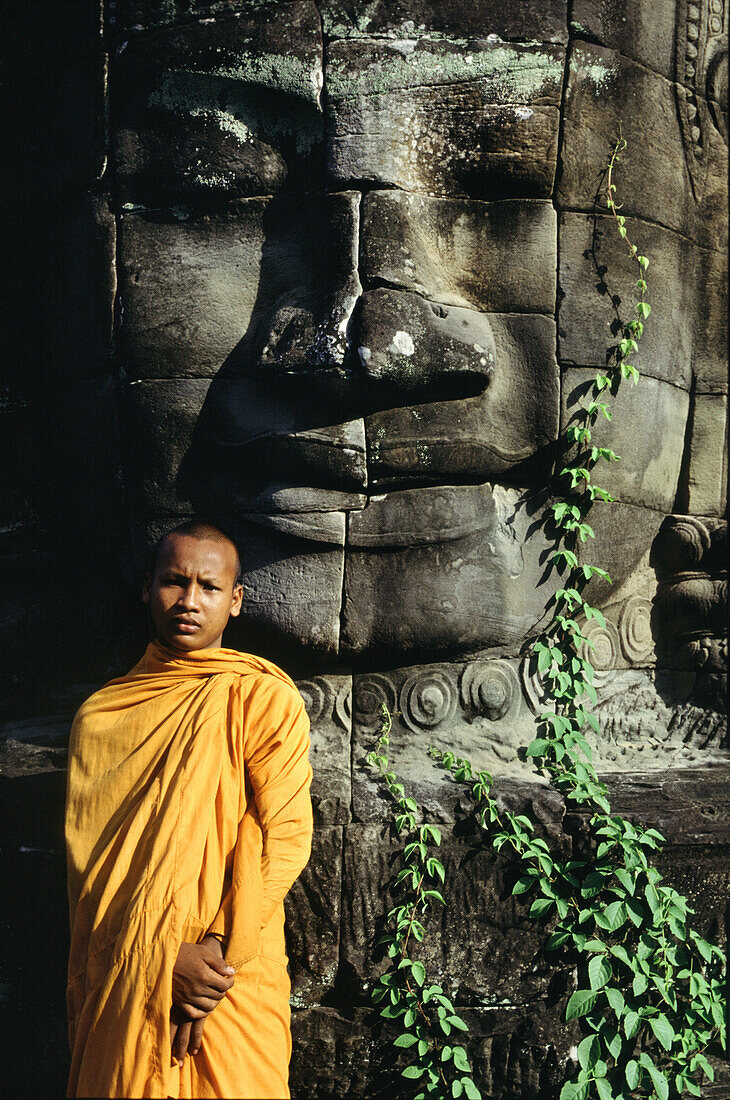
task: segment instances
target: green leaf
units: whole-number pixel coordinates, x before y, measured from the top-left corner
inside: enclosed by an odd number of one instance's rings
[[[455,1047],[454,1050],[453,1061],[456,1069],[463,1073],[467,1073],[471,1072],[471,1069],[466,1052],[463,1047]]]
[[[461,1080],[455,1079],[452,1083],[451,1089],[452,1095],[455,1098],[461,1097],[464,1090]]]
[[[532,741],[528,747],[526,753],[527,757],[535,757],[544,755],[550,744],[550,740],[537,738]]]
[[[461,1018],[453,1014],[448,1017],[448,1023],[458,1030],[464,1031],[468,1031],[468,1026]]]
[[[417,961],[412,964],[411,973],[414,979],[419,986],[423,986],[426,974],[424,963]]]
[[[417,1036],[409,1032],[403,1032],[394,1042],[394,1046],[407,1049],[414,1045],[418,1040]]]
[[[633,1091],[638,1088],[642,1077],[641,1069],[636,1060],[632,1059],[626,1064],[625,1073],[627,1083],[630,1089]]]
[[[624,1012],[625,1004],[624,995],[620,989],[614,987],[606,990],[607,1001],[617,1016],[619,1016]]]
[[[595,956],[590,961],[588,967],[589,984],[592,990],[598,990],[605,986],[612,976],[612,968],[610,962],[603,956]]]
[[[640,997],[646,990],[649,984],[648,979],[645,975],[640,973],[641,974],[636,974],[633,980],[632,987],[633,993],[635,997]]]
[[[669,1083],[664,1073],[652,1064],[646,1066],[646,1063],[642,1062],[646,1067],[655,1089],[659,1100],[668,1100],[669,1094]]]
[[[422,1076],[425,1068],[411,1065],[405,1068],[402,1072],[402,1076],[409,1079],[416,1079]]]
[[[629,1011],[625,1016],[623,1021],[624,1031],[628,1040],[634,1037],[638,1031],[641,1025],[641,1019],[636,1011]]]
[[[561,1089],[559,1100],[587,1100],[589,1087],[588,1082],[568,1081]]]
[[[465,1094],[469,1100],[482,1100],[481,1093],[473,1081],[469,1078],[463,1077],[461,1081],[464,1087]]]
[[[649,1025],[654,1034],[666,1051],[670,1051],[675,1035],[674,1029],[667,1018],[663,1013],[658,1016],[649,1018]]]
[[[584,1070],[589,1071],[593,1069],[600,1055],[600,1042],[597,1035],[593,1034],[588,1036],[581,1041],[577,1049],[577,1055],[579,1063]]]
[[[609,1036],[604,1035],[604,1041],[609,1052],[615,1061],[619,1059],[623,1046],[623,1042],[621,1038],[620,1033],[617,1031]]]
[[[592,1011],[598,999],[599,993],[589,990],[576,990],[571,996],[568,1002],[566,1010],[566,1021],[583,1016]]]
[[[595,1087],[599,1100],[613,1100],[613,1091],[609,1081],[604,1078],[599,1078],[594,1081]]]

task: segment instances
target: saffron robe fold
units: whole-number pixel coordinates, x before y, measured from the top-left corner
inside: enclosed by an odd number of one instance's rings
[[[312,830],[308,722],[303,702],[292,681],[276,666],[257,657],[221,648],[176,655],[153,642],[137,666],[90,697],[75,716],[70,741],[66,822],[71,941],[67,995],[72,1062],[68,1090],[69,1096],[142,1097],[286,1097],[290,1045],[283,898],[309,858]],[[206,1019],[201,1051],[179,1071],[171,1066],[169,1017],[172,1001],[172,971],[181,942],[199,941],[208,930],[227,936],[226,960],[236,969],[235,985]]]

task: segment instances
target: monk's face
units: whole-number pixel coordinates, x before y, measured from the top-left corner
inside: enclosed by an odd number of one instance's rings
[[[158,640],[172,649],[187,652],[221,646],[223,631],[230,616],[236,616],[240,613],[242,592],[241,586],[236,584],[237,563],[235,547],[227,540],[214,540],[175,533],[168,536],[159,552],[154,577],[148,575],[143,590],[143,601],[149,604],[151,616]]]

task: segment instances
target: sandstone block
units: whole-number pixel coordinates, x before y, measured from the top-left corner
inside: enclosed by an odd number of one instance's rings
[[[320,826],[314,831],[312,853],[306,867],[291,889],[285,901],[287,953],[291,961],[292,1006],[299,1008],[312,1006],[332,992],[338,967],[340,928],[340,904],[342,884],[342,828],[337,826]]]
[[[224,366],[227,372],[275,374],[342,368],[346,348],[345,331],[360,288],[357,269],[358,197],[348,192],[330,196],[242,200],[223,211],[190,218],[184,211],[166,219],[128,215],[122,219],[120,241],[120,289],[125,317],[121,331],[124,366],[130,378],[216,375]]]
[[[706,516],[723,515],[727,505],[727,395],[695,394],[691,412],[691,437],[689,443],[689,465],[687,473],[687,499],[686,510],[691,513]]]
[[[617,396],[609,399],[613,414],[612,422],[595,422],[592,444],[611,448],[621,459],[617,462],[601,462],[597,467],[594,480],[620,501],[657,509],[667,513],[672,510],[677,491],[684,447],[684,436],[690,398],[686,391],[650,377],[644,377],[636,387],[629,382],[622,384]],[[576,414],[571,412],[583,399],[594,374],[586,370],[571,368],[563,371],[562,392],[562,425],[567,426]]]
[[[484,203],[475,201],[437,198],[394,191],[374,191],[364,195],[362,233],[363,278],[419,293],[442,304],[488,311],[554,313],[557,254],[556,216],[551,203],[535,200]]]
[[[564,52],[560,46],[518,45],[474,39],[466,46],[450,41],[358,39],[330,44],[326,57],[328,105],[326,123],[327,164],[334,179],[393,185],[406,190],[489,199],[507,197],[549,197],[555,171],[558,116]]]
[[[552,461],[552,447],[558,432],[559,381],[555,353],[555,330],[553,320],[536,315],[480,314],[482,329],[490,335],[494,358],[494,369],[486,378],[486,386],[475,396],[458,396],[456,376],[446,400],[421,402],[411,407],[401,405],[372,414],[366,421],[370,477],[374,485],[396,486],[412,479],[448,482],[464,476],[482,479],[506,474],[519,482],[537,481],[543,484]],[[439,307],[457,322],[464,310]],[[431,354],[428,340],[421,352],[428,359]],[[487,348],[484,335],[480,347]]]
[[[297,681],[297,686],[304,699],[310,722],[311,739],[310,760],[313,770],[312,798],[316,822],[326,824],[346,822],[350,820],[351,788],[351,712],[352,676],[330,674]]]
[[[600,0],[576,0],[572,8],[571,28],[575,34],[612,49],[659,73],[669,80],[675,79],[675,19],[679,5],[670,4],[638,5],[621,0],[611,6]]]
[[[617,319],[626,323],[636,319],[634,307],[639,295],[635,285],[640,269],[617,234],[612,216],[565,213],[560,218],[559,356],[562,362],[604,367],[608,349],[617,343]],[[695,284],[699,250],[684,238],[663,228],[629,217],[626,224],[629,237],[650,260],[647,297],[652,309],[638,349],[630,359],[642,373],[688,389],[691,381],[695,342],[703,326],[697,319]]]
[[[372,498],[364,511],[351,513],[348,531],[348,567],[344,593],[343,651],[360,654],[367,652],[440,655],[488,646],[519,646],[526,633],[533,629],[558,578],[543,576],[548,543],[539,527],[543,509],[537,501],[518,491],[491,485],[412,489]],[[387,602],[380,597],[385,590],[391,595]]]
[[[366,477],[364,425],[361,421],[303,429],[310,416],[307,407],[292,411],[291,403],[279,408],[261,392],[262,386],[248,380],[221,382],[190,378],[141,381],[129,386],[125,394],[130,461],[139,499],[147,508],[171,511],[209,509],[250,511],[255,513],[333,511],[346,507],[362,507]]]
[[[561,152],[562,171],[555,196],[559,206],[590,211],[593,206],[621,124],[627,147],[622,155],[617,184],[624,214],[645,218],[672,227],[705,247],[723,249],[727,233],[726,148],[721,134],[708,126],[704,135],[702,187],[691,182],[689,165],[694,163],[696,153],[691,134],[684,136],[678,118],[676,95],[685,104],[684,93],[663,77],[607,48],[578,42],[571,51]],[[646,112],[637,105],[651,103],[652,126],[647,126]]]
[[[321,7],[325,33],[334,38],[362,37],[373,35],[402,39],[428,34],[455,35],[459,37],[520,39],[534,41],[567,42],[567,8],[565,0],[551,0],[547,3],[496,3],[492,0],[481,0],[465,6],[461,0],[378,0],[374,3],[361,0],[323,0]]]
[[[493,854],[478,846],[466,847],[463,840],[444,833],[438,856],[445,868],[449,906],[427,913],[425,939],[417,949],[431,979],[440,982],[457,1003],[490,1006],[503,1002],[524,1004],[538,1002],[545,993],[552,974],[539,951],[547,934],[538,923],[530,920],[525,906],[510,896],[507,884],[509,873]],[[378,826],[346,826],[345,831],[341,968],[354,995],[362,997],[387,964],[381,949],[373,947],[383,928],[387,912],[396,903],[388,886],[397,869],[396,858],[397,847],[388,837],[386,824]]]
[[[154,35],[129,40],[118,54],[113,137],[119,195],[123,201],[151,206],[271,194],[305,170],[303,163],[323,136],[319,97],[322,85],[322,51],[319,15],[311,0],[232,13],[234,18],[209,18],[158,31]]]

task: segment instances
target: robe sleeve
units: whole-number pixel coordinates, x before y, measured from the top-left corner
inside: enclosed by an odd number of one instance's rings
[[[236,901],[245,896],[245,921],[239,916],[235,953],[244,962],[252,951],[259,932],[268,922],[307,862],[311,851],[312,813],[310,790],[312,772],[309,762],[309,722],[302,699],[295,687],[267,674],[246,699],[241,770],[245,778],[244,808],[252,801],[245,813],[240,827],[232,878],[227,874],[222,903],[207,932],[229,940],[236,923]],[[248,865],[252,857],[260,866],[255,869]],[[255,929],[249,924],[257,916]],[[254,838],[257,834],[260,844],[257,848]]]
[[[309,859],[312,835],[312,810],[310,792],[312,772],[309,762],[309,722],[302,698],[294,687],[267,675],[262,680],[250,701],[245,744],[245,765],[255,801],[263,839],[262,863],[263,891],[261,927],[266,925]]]

